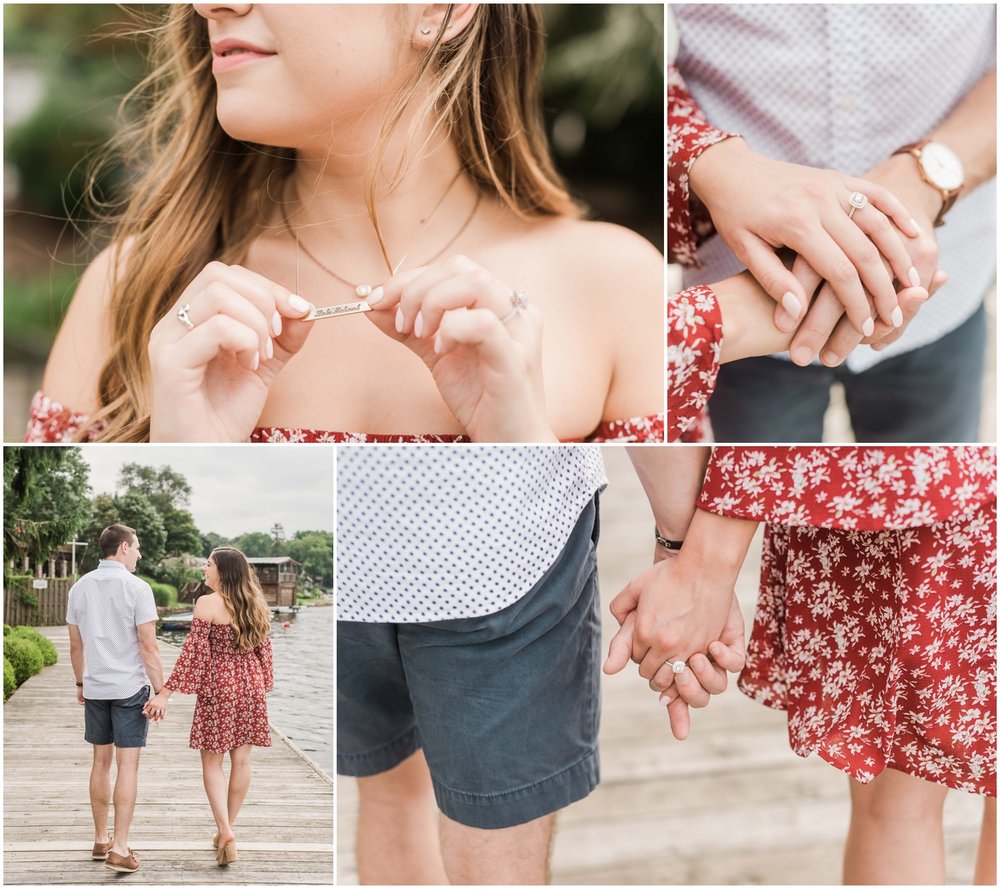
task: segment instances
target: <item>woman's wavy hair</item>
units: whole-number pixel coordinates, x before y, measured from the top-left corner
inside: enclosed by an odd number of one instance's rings
[[[243,552],[233,547],[218,547],[210,554],[219,574],[219,592],[232,621],[236,646],[243,651],[249,651],[261,643],[267,636],[270,628],[271,614],[256,574]]]
[[[228,263],[239,262],[249,249],[259,217],[257,209],[269,188],[281,183],[294,169],[294,150],[240,142],[224,132],[216,117],[216,90],[206,21],[188,5],[170,5],[164,22],[148,29],[153,67],[150,74],[121,102],[123,119],[136,104],[140,110],[122,127],[104,154],[104,161],[121,158],[132,176],[121,202],[93,206],[97,216],[109,224],[111,241],[116,247],[112,265],[109,316],[113,319],[109,356],[98,378],[98,440],[137,441],[148,440],[150,403],[147,345],[151,330],[202,268],[214,258]],[[431,140],[445,133],[452,138],[466,173],[484,194],[496,197],[522,218],[582,215],[552,163],[541,110],[540,83],[545,44],[542,15],[532,4],[481,4],[460,34],[442,40],[454,8],[449,7],[436,39],[387,106],[367,178],[365,199],[384,258],[388,258],[378,221],[375,190],[380,179],[394,189],[411,161]],[[382,170],[388,139],[411,107],[407,149],[396,171]],[[431,134],[418,146],[417,131],[431,121]],[[101,165],[90,176],[96,183]]]

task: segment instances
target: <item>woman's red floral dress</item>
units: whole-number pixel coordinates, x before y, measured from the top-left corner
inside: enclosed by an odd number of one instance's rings
[[[667,388],[668,440],[702,441],[707,439],[706,405],[714,389],[718,371],[722,337],[722,319],[714,292],[707,285],[698,285],[669,298],[667,304]],[[668,255],[671,260],[686,265],[698,266],[697,244],[715,230],[703,207],[691,194],[689,180],[690,167],[706,149],[735,135],[711,126],[688,92],[677,69],[671,65],[668,74]]]
[[[354,433],[300,428],[275,427],[256,427],[249,438],[252,443],[464,443],[471,441],[466,435]],[[68,408],[39,391],[33,397],[25,440],[29,442],[73,442],[82,431],[84,441],[94,441],[101,430],[100,426],[91,425],[87,415]],[[585,440],[590,443],[616,442],[625,443],[662,442],[664,438],[664,414],[602,422]]]
[[[955,789],[996,797],[996,546],[996,453],[991,447],[717,447],[712,455],[698,507],[718,514],[766,522],[760,593],[740,689],[763,704],[787,711],[790,745],[801,757],[813,752],[863,783],[889,767]]]
[[[189,744],[191,748],[223,753],[246,744],[264,747],[271,746],[265,693],[273,690],[273,668],[271,644],[268,637],[250,651],[242,651],[235,646],[233,628],[195,618],[166,686],[173,691],[197,696]]]

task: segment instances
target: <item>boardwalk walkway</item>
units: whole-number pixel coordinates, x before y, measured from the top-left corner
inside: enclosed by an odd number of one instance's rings
[[[333,787],[330,779],[298,753],[278,731],[272,730],[273,747],[255,749],[253,782],[236,826],[240,860],[226,868],[217,867],[211,845],[214,824],[202,784],[199,754],[187,746],[195,699],[190,695],[173,695],[167,720],[151,727],[140,765],[137,803],[129,843],[143,861],[139,873],[127,880],[145,884],[330,884],[333,876]],[[4,884],[87,884],[119,880],[121,876],[91,860],[92,823],[87,790],[92,748],[83,741],[83,713],[76,701],[66,630],[59,627],[41,630],[55,642],[60,660],[26,682],[4,706]],[[160,643],[164,667],[169,672],[180,649]]]
[[[754,703],[735,690],[714,700],[710,707],[694,714],[692,736],[682,744],[671,739],[665,713],[647,686],[634,671],[603,679],[601,786],[589,797],[560,814],[552,857],[552,882],[563,884],[834,884],[840,881],[840,855],[848,820],[847,778],[817,758],[799,759],[788,747],[784,715]],[[616,628],[605,607],[612,597],[651,556],[652,518],[623,448],[604,448],[611,486],[601,500],[602,530],[599,553],[604,614],[604,648]],[[978,798],[952,792],[945,807],[950,881],[970,883],[981,808]],[[340,885],[357,882],[353,850],[356,801],[355,782],[343,778],[338,784],[338,873]],[[749,617],[755,597],[759,561],[752,557],[744,568],[739,589],[744,614]]]

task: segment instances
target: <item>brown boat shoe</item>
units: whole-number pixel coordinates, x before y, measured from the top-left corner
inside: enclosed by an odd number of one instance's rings
[[[122,856],[110,849],[105,862],[105,866],[117,872],[124,873],[132,873],[138,870],[140,865],[140,861],[133,851],[129,847],[127,856]]]
[[[113,837],[109,836],[109,840],[105,843],[94,842],[92,853],[92,859],[102,861],[106,859],[108,853],[111,849],[113,844]]]

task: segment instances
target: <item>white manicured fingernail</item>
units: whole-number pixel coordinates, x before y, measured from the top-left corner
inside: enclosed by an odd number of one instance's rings
[[[267,360],[273,359],[273,342],[271,337],[268,337],[265,346],[265,355]]]
[[[417,338],[421,338],[423,336],[424,324],[422,317],[422,313],[418,311],[414,321],[414,333]]]
[[[442,337],[439,331],[435,336],[434,341],[434,350],[436,354],[440,354],[442,350],[443,344]]]
[[[862,327],[862,331],[863,335],[867,337],[872,335],[874,331],[874,322],[873,318],[869,317],[864,323]]]
[[[658,699],[659,703],[665,708],[669,706],[672,701],[672,699],[668,697],[663,697]]]
[[[274,335],[279,336],[282,331],[282,322],[280,314],[275,310],[271,320],[271,328]]]
[[[898,328],[902,326],[903,322],[903,314],[901,309],[898,305],[891,314],[890,319],[893,327]]]
[[[911,286],[920,286],[921,282],[919,274],[915,267],[911,267],[908,272],[908,276]]]
[[[312,307],[310,303],[299,295],[293,294],[289,296],[289,305],[294,310],[301,313],[307,313]]]
[[[380,285],[373,289],[366,299],[369,305],[375,305],[382,300],[384,293],[384,288]]]
[[[913,227],[918,233],[922,231],[920,227],[917,223],[913,218],[910,219],[912,227]]]
[[[402,333],[404,329],[405,319],[401,307],[398,307],[395,317],[395,328],[398,333]]]
[[[260,351],[256,351],[252,363],[252,370],[255,371],[259,368],[260,362]]]
[[[782,297],[781,302],[782,306],[794,320],[799,317],[801,310],[800,304],[794,293],[790,292],[786,292]]]

